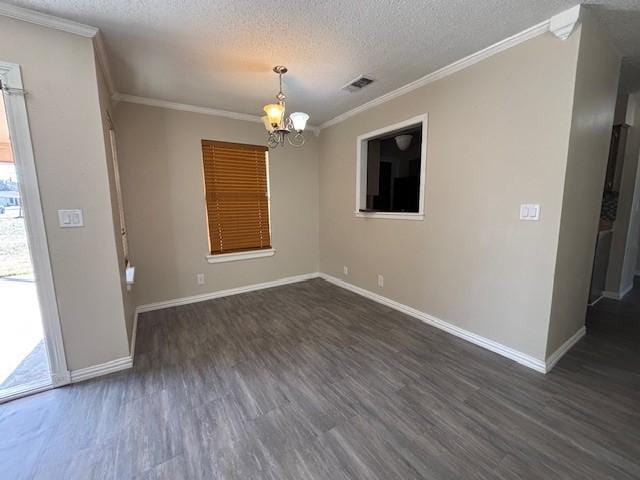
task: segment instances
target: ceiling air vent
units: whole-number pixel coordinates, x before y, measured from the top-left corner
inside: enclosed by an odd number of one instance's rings
[[[367,86],[371,84],[374,80],[363,75],[361,75],[341,88],[344,90],[350,92],[356,92]]]

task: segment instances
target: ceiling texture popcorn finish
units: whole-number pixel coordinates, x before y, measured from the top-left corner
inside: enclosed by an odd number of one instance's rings
[[[356,1],[334,0],[307,2],[236,0],[172,0],[148,2],[132,2],[128,0],[15,0],[8,3],[101,28],[116,88],[119,93],[259,116],[259,107],[273,96],[273,65],[284,64],[291,68],[284,85],[291,99],[288,106],[292,111],[304,109],[318,125],[545,20],[579,3],[589,5],[609,31],[624,60],[622,85],[627,92],[640,88],[640,0],[591,0],[584,2],[573,0],[438,0]],[[345,83],[361,75],[374,77],[377,81],[355,94],[341,90]]]

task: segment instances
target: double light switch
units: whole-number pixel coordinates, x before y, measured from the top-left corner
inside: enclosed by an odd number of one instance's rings
[[[540,216],[540,204],[522,204],[520,207],[520,220],[535,221],[539,220]]]
[[[72,210],[58,210],[59,226],[63,228],[81,227],[84,226],[83,219],[82,210],[78,209]]]

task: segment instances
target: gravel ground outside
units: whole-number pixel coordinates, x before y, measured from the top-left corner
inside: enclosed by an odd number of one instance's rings
[[[8,209],[5,214],[0,216],[0,277],[27,274],[32,272],[32,268],[28,248],[24,220],[24,218],[16,218]]]

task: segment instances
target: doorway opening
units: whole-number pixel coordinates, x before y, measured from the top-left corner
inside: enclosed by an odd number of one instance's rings
[[[5,107],[4,99],[0,96],[0,396],[6,396],[16,392],[44,386],[50,384],[51,380],[44,338],[41,315],[26,229],[24,212],[14,157],[12,152]]]
[[[589,303],[592,307],[605,297],[615,301],[623,300],[633,289],[640,261],[640,95],[636,94],[627,95],[619,94],[617,103],[603,192],[599,231],[597,238]]]
[[[68,383],[69,378],[63,344],[40,197],[20,70],[18,65],[0,62],[0,403],[32,393]]]

